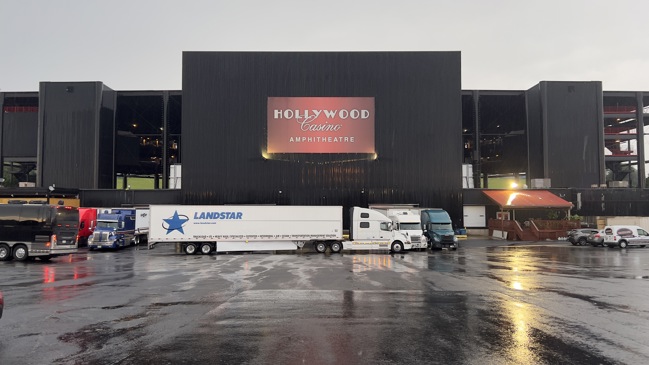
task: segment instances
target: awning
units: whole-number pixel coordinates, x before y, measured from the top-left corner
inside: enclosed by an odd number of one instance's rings
[[[538,209],[545,208],[549,209],[556,208],[563,208],[567,209],[572,208],[573,204],[545,190],[484,190],[483,193],[500,206],[501,209]]]

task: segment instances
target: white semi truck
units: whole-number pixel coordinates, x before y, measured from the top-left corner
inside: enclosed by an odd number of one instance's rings
[[[380,212],[388,217],[393,223],[393,228],[407,234],[411,240],[413,249],[427,249],[427,244],[421,239],[423,234],[421,223],[421,218],[420,214],[421,210],[414,205],[370,205],[370,209]]]
[[[186,254],[246,251],[270,251],[306,249],[311,248],[322,254],[328,250],[335,254],[344,250],[387,250],[398,252],[413,248],[409,236],[393,228],[391,220],[380,212],[365,208],[355,207],[350,209],[350,228],[348,237],[343,236],[343,208],[339,206],[278,206],[216,205],[210,206],[188,205],[150,205],[150,227],[148,241],[149,249],[160,243],[179,243]]]

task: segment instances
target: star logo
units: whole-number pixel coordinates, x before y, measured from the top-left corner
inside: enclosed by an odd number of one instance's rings
[[[162,225],[163,228],[167,230],[166,235],[176,230],[183,234],[184,234],[183,225],[190,219],[185,215],[179,215],[176,209],[172,218],[163,219],[164,223]]]

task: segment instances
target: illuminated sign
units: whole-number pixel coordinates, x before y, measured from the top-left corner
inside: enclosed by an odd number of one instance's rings
[[[374,130],[375,119],[374,102],[374,97],[269,97],[267,109],[268,137],[267,153],[375,153]]]

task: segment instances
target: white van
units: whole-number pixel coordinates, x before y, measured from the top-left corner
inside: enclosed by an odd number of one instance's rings
[[[633,245],[643,247],[649,244],[649,233],[644,229],[638,226],[622,225],[615,225],[611,226],[606,226],[604,229],[605,236],[604,241],[604,245],[611,247],[616,247],[625,248]]]

